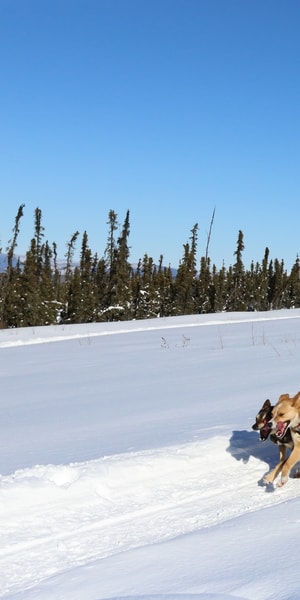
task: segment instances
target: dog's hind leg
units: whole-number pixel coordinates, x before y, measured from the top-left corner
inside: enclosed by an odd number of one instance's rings
[[[278,487],[282,487],[288,480],[290,472],[293,467],[300,459],[300,446],[295,446],[288,459],[283,463],[281,471],[281,478],[277,485]]]

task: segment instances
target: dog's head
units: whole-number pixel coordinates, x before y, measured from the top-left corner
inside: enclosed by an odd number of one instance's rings
[[[275,435],[280,439],[284,436],[286,432],[289,427],[293,428],[298,426],[300,422],[300,391],[294,397],[290,397],[289,394],[282,394],[276,404],[273,408],[272,413],[272,426],[273,426]]]
[[[267,399],[261,408],[256,416],[255,422],[252,426],[252,430],[259,431],[261,441],[265,441],[268,437],[272,429],[272,425],[271,421],[272,417],[272,408],[273,408],[269,399]]]

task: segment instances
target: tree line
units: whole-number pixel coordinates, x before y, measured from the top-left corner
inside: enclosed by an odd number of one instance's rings
[[[45,241],[41,210],[37,207],[34,214],[34,235],[23,261],[15,256],[24,205],[20,205],[16,216],[11,238],[6,249],[7,268],[0,276],[0,327],[5,328],[58,324],[81,323],[139,319],[231,311],[265,311],[277,309],[300,307],[300,264],[298,255],[290,272],[285,269],[283,260],[271,259],[267,247],[260,263],[254,261],[247,270],[243,263],[244,238],[242,230],[238,232],[233,265],[219,268],[212,264],[209,255],[209,244],[213,223],[214,213],[211,221],[205,255],[197,261],[198,223],[192,227],[188,242],[183,245],[183,255],[175,272],[163,265],[163,255],[159,257],[158,265],[147,253],[134,267],[130,262],[129,236],[130,232],[130,214],[128,210],[122,226],[118,221],[118,216],[113,210],[109,210],[107,243],[102,257],[90,251],[87,231],[82,234],[79,262],[73,265],[74,255],[79,236],[76,230],[66,246],[65,263],[63,269],[59,264],[56,244]]]

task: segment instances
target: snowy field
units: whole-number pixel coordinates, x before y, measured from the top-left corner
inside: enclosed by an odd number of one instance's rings
[[[260,444],[258,434],[251,429],[256,414],[266,397],[275,403],[281,393],[294,394],[300,390],[300,310],[263,313],[235,313],[113,323],[0,331],[0,598],[9,600],[295,600],[300,597],[299,559],[300,549],[300,479],[290,479],[284,488],[262,484],[263,475],[278,461],[278,448],[269,441]]]

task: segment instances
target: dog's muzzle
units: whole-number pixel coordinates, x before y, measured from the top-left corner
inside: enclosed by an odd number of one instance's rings
[[[261,441],[265,441],[268,437],[269,436],[272,429],[272,422],[270,421],[264,420],[261,426],[260,426],[257,422],[253,424],[252,429],[255,431],[259,431],[260,435],[260,439]]]

